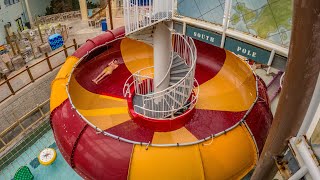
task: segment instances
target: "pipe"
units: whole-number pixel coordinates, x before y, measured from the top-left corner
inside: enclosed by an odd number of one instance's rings
[[[320,171],[318,166],[315,162],[313,158],[310,153],[305,141],[304,140],[299,138],[295,144],[299,153],[301,157],[304,162],[305,166],[308,170],[308,172],[314,180],[319,179],[320,177]]]
[[[305,176],[308,171],[307,167],[305,166],[304,166],[300,168],[295,174],[291,176],[288,180],[299,180]]]
[[[320,0],[295,0],[294,5],[293,26],[287,67],[282,90],[277,110],[262,153],[251,179],[256,180],[265,179],[263,180],[273,179],[277,171],[273,157],[283,154],[287,146],[286,140],[293,136],[296,136],[305,117],[317,82],[317,77],[320,70],[319,62],[320,56],[320,38],[319,34],[320,30]]]
[[[300,167],[304,167],[305,166],[306,168],[305,163],[300,154],[298,151],[296,144],[296,143],[299,139],[301,142],[301,138],[293,137],[291,138],[290,138],[289,142],[289,146],[291,150],[292,151],[295,158],[295,159]],[[312,180],[311,176],[307,173],[304,175],[304,179],[307,180]],[[303,137],[302,137],[303,139],[305,138]]]
[[[313,120],[312,120],[310,125],[306,134],[307,139],[310,139],[313,133],[316,128],[316,127],[320,120],[320,103],[319,103],[315,116],[313,118]]]
[[[311,102],[310,104],[307,112],[303,122],[301,126],[297,136],[306,135],[310,126],[314,119],[318,122],[320,117],[316,117],[317,111],[320,101],[320,75],[319,73],[317,83],[312,97]],[[309,139],[311,136],[310,134]]]

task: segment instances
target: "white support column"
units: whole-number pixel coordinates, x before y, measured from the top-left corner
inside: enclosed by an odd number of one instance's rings
[[[29,0],[25,0],[25,3],[28,17],[29,21],[31,26],[35,25],[34,24],[32,16],[29,5]]]
[[[172,46],[171,41],[171,33],[168,26],[167,26],[163,23],[159,23],[158,25],[157,23],[154,33],[153,43],[154,45],[154,89],[156,93],[165,89],[169,86],[170,74],[166,77],[169,66],[170,68],[171,56],[170,58]]]
[[[187,25],[186,22],[183,22],[183,35],[187,35],[186,34]]]
[[[226,31],[228,27],[230,14],[231,12],[232,4],[232,0],[226,0],[225,3],[224,15],[223,22],[223,30],[221,43],[220,47],[223,48],[224,46],[226,35]]]
[[[80,9],[81,15],[81,17],[83,21],[87,21],[88,19],[88,12],[87,7],[86,0],[79,0]]]

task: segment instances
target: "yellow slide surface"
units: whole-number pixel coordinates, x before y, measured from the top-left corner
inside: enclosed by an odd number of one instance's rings
[[[197,180],[202,179],[219,180],[240,179],[248,173],[253,168],[257,161],[257,154],[255,145],[248,131],[244,125],[237,127],[225,135],[222,135],[206,142],[194,145],[182,147],[149,147],[146,150],[146,146],[135,145],[133,151],[129,173],[129,179],[133,180],[150,179],[161,180],[166,179],[170,179],[174,180],[179,179],[193,179]]]
[[[74,56],[69,56],[66,60],[66,61],[62,66],[56,77],[52,82],[51,87],[50,109],[51,112],[57,107],[65,101],[68,97],[66,89],[66,85],[72,69],[74,65],[78,62],[79,58],[78,58]]]
[[[123,60],[125,64],[128,69],[132,74],[144,68],[148,67],[153,66],[153,47],[150,46],[144,43],[126,38],[122,40],[121,45],[121,51]],[[144,71],[145,74],[154,73],[151,71]]]
[[[93,93],[83,88],[76,80],[72,75],[72,77],[69,86],[70,95],[73,103],[80,113],[88,119],[92,123],[99,128],[104,130],[122,123],[126,121],[131,119],[128,112],[127,101],[124,99],[117,98]]]
[[[196,107],[198,109],[216,110],[227,111],[232,111],[234,112],[248,110],[254,101],[256,97],[256,87],[255,78],[251,70],[245,62],[240,60],[234,55],[230,52],[226,50],[226,59],[224,65],[215,77],[200,86],[200,90],[199,97]]]

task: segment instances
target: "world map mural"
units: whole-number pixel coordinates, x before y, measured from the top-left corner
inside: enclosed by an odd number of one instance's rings
[[[253,35],[284,47],[288,47],[290,42],[291,33],[292,11],[292,0],[233,0],[230,18],[229,28],[244,32],[244,33]],[[181,15],[213,23],[218,25],[222,25],[225,2],[224,0],[178,0],[178,13]]]

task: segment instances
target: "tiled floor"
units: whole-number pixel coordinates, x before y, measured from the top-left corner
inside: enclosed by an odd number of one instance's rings
[[[34,176],[34,180],[40,180],[44,179],[49,180],[65,179],[72,180],[80,180],[81,178],[72,169],[66,162],[63,158],[54,141],[53,134],[51,130],[50,130],[39,139],[30,147],[22,154],[18,157],[12,163],[2,170],[0,172],[0,179],[5,180],[9,180],[13,179],[14,175],[18,169],[22,166],[28,166],[31,172]],[[53,164],[49,166],[42,166],[39,162],[37,157],[42,149],[49,147],[56,149],[57,153],[57,158]]]

